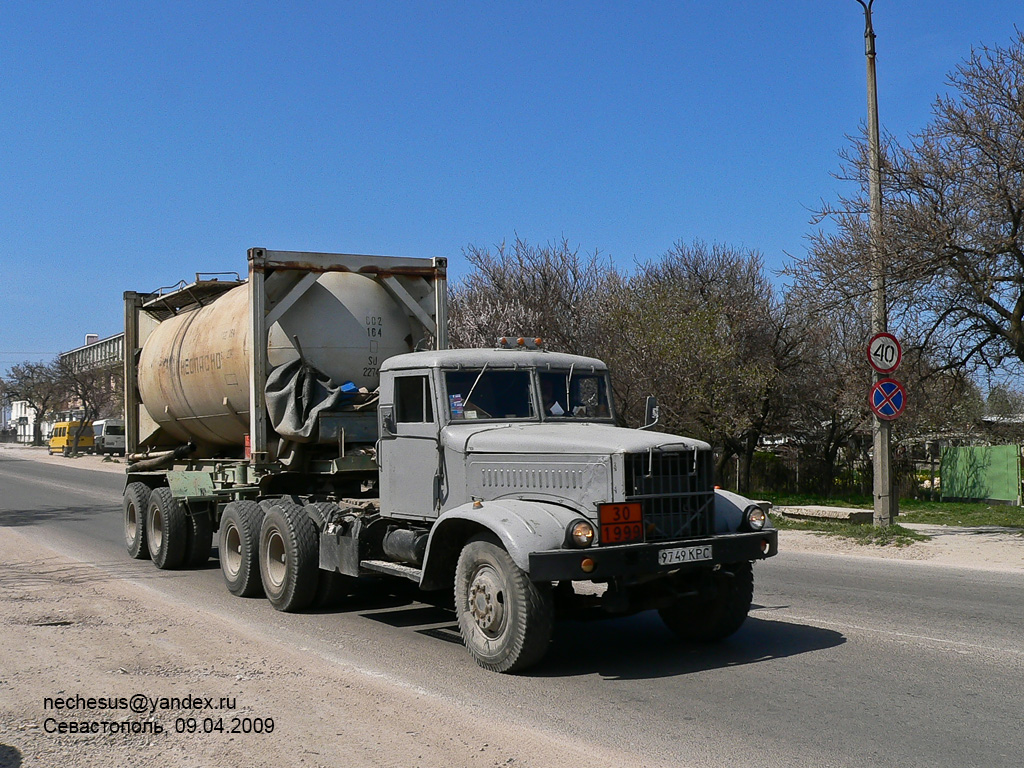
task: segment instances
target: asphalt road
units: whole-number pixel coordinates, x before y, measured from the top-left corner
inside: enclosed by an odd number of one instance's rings
[[[755,567],[755,607],[742,630],[724,644],[711,649],[678,644],[652,613],[608,622],[559,624],[549,655],[538,668],[519,678],[479,670],[459,645],[453,614],[443,607],[415,601],[415,591],[390,583],[368,586],[363,595],[342,610],[298,615],[277,614],[264,599],[238,600],[225,591],[215,560],[200,571],[160,572],[148,562],[129,559],[121,540],[121,476],[0,456],[0,526],[11,526],[62,553],[93,564],[126,581],[232,619],[243,631],[257,632],[353,666],[384,679],[466,707],[467,711],[537,726],[567,739],[624,748],[656,763],[684,766],[979,766],[1024,766],[1024,685],[1024,576],[905,562],[786,552]]]

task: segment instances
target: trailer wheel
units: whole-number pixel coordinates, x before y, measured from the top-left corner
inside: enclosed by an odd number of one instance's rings
[[[239,597],[252,597],[262,594],[263,590],[260,574],[259,557],[259,544],[260,530],[264,514],[259,505],[252,501],[236,501],[227,504],[222,515],[218,538],[218,553],[221,569],[229,592]]]
[[[259,541],[259,557],[260,573],[267,598],[277,611],[296,612],[308,607],[315,597],[319,572],[318,539],[316,527],[301,506],[288,501],[279,501],[270,506],[262,523]]]
[[[722,640],[736,632],[747,617],[753,597],[753,579],[752,566],[750,561],[724,566],[722,571],[715,574],[717,595],[705,600],[684,598],[670,606],[659,609],[659,614],[664,622],[677,636],[686,641],[713,642]]]
[[[531,582],[527,574],[518,567],[507,552],[494,539],[472,539],[463,549],[457,563],[455,581],[455,602],[460,632],[468,650],[480,666],[495,672],[514,672],[523,670],[539,661],[546,652],[553,631],[553,605],[550,586]]]
[[[187,514],[181,504],[174,498],[170,489],[164,486],[151,491],[146,520],[146,535],[149,554],[155,565],[161,569],[174,569],[181,566],[185,557],[190,525]]]
[[[189,568],[198,568],[204,566],[210,558],[212,543],[212,525],[209,513],[204,511],[191,514],[188,540],[185,558],[185,566]]]
[[[150,497],[150,489],[144,483],[132,482],[127,485],[123,499],[124,525],[124,533],[126,549],[132,558],[139,559],[149,559],[149,554],[146,541],[146,528],[145,523]]]

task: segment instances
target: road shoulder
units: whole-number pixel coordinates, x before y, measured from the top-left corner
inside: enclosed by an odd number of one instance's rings
[[[604,754],[566,744],[547,733],[486,719],[442,698],[366,674],[355,668],[247,631],[226,618],[170,600],[151,588],[59,554],[12,528],[0,528],[0,641],[5,657],[0,673],[0,765],[133,766],[242,766],[271,764],[293,766],[458,766],[637,765],[629,756]],[[140,694],[157,703],[155,711],[137,714],[119,705]],[[47,732],[94,722],[106,732],[81,734]],[[215,709],[162,707],[192,696]],[[98,707],[100,698],[118,703],[118,708]],[[273,732],[267,733],[267,718],[273,719]]]
[[[810,552],[837,556],[900,560],[969,569],[1024,573],[1024,536],[1011,530],[993,527],[967,528],[931,525],[903,524],[931,537],[928,541],[916,542],[903,547],[860,544],[849,539],[805,531],[783,530],[779,532],[779,557],[784,557],[787,552]]]

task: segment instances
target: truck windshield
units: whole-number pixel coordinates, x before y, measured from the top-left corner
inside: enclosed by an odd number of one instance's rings
[[[451,420],[490,419],[523,419],[536,418],[531,395],[529,372],[524,370],[498,370],[485,368],[446,371],[445,376],[449,412]]]
[[[543,413],[545,419],[557,418],[596,419],[612,417],[606,373],[581,373],[568,371],[538,372]]]

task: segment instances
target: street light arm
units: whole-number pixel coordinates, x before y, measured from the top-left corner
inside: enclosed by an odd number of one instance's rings
[[[873,30],[871,10],[874,0],[869,0],[865,4],[864,0],[855,0],[864,8],[865,16],[865,45],[866,55],[870,57],[875,57],[875,34]]]

